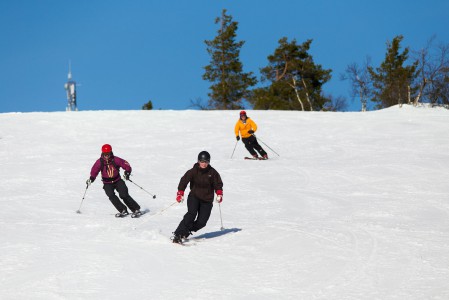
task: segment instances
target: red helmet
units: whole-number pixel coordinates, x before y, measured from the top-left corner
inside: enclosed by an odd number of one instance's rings
[[[108,153],[112,152],[112,149],[111,145],[107,144],[104,144],[102,147],[102,153]]]
[[[240,117],[242,115],[246,115],[246,111],[242,110],[241,112],[240,110]]]

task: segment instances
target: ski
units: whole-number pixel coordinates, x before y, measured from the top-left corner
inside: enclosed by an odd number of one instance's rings
[[[244,157],[245,160],[268,160],[262,157],[256,157],[258,158],[252,157]]]
[[[193,241],[188,239],[184,239],[180,242],[173,242],[173,240],[171,240],[172,244],[176,244],[182,246],[187,247],[196,245],[196,242]]]
[[[149,209],[144,209],[146,210],[140,211],[137,213],[127,213],[129,212],[123,213],[116,213],[115,216],[117,218],[124,218],[130,216],[132,218],[139,218],[145,214],[149,212]]]

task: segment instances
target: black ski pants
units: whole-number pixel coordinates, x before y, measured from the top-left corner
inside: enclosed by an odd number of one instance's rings
[[[104,190],[109,199],[116,209],[120,212],[127,210],[127,207],[133,212],[140,209],[139,204],[129,195],[127,186],[124,181],[121,179],[114,183],[105,183],[103,187]],[[120,201],[116,194],[114,190],[118,192],[120,197],[126,205],[126,206]]]
[[[245,147],[250,153],[253,156],[257,156],[256,149],[260,156],[263,156],[267,154],[264,150],[259,144],[255,136],[253,135],[249,136],[251,137],[246,138],[242,138],[242,142],[244,143]]]
[[[205,227],[210,216],[213,206],[213,202],[208,202],[200,200],[193,196],[189,195],[187,200],[187,204],[188,212],[184,215],[183,219],[173,234],[183,237],[188,237],[192,231],[195,232]]]

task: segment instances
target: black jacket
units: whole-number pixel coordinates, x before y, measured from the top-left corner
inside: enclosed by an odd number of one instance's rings
[[[209,165],[204,169],[200,168],[198,163],[195,163],[192,169],[188,170],[181,179],[178,186],[178,190],[184,191],[190,182],[190,191],[189,195],[191,194],[200,200],[208,202],[212,202],[214,198],[214,191],[221,190],[223,189],[223,183],[221,179],[220,175],[214,168]]]

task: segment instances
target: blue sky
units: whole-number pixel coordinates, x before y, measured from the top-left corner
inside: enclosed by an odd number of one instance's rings
[[[199,99],[206,101],[210,83],[202,80],[203,69],[210,61],[204,41],[214,39],[218,29],[214,22],[224,7],[239,25],[237,39],[246,41],[240,56],[245,72],[253,71],[259,79],[259,69],[267,65],[267,56],[273,53],[280,38],[296,39],[300,44],[307,39],[314,39],[310,51],[316,63],[333,70],[331,81],[324,86],[325,93],[348,98],[349,110],[358,110],[360,106],[358,99],[352,100],[349,82],[339,80],[348,64],[355,62],[362,64],[368,55],[376,67],[383,60],[386,50],[386,42],[401,33],[404,37],[403,45],[418,50],[435,34],[438,42],[449,43],[449,1],[443,0],[413,1],[401,0],[302,1],[298,0],[254,1],[173,0],[169,1],[137,0],[123,1],[83,0],[75,1],[53,0],[30,1],[24,0],[2,0],[0,6],[0,112],[63,111],[67,105],[64,84],[67,80],[68,62],[71,61],[73,78],[77,81],[78,105],[79,110],[138,110],[151,99],[154,109],[187,109],[192,101]]]

